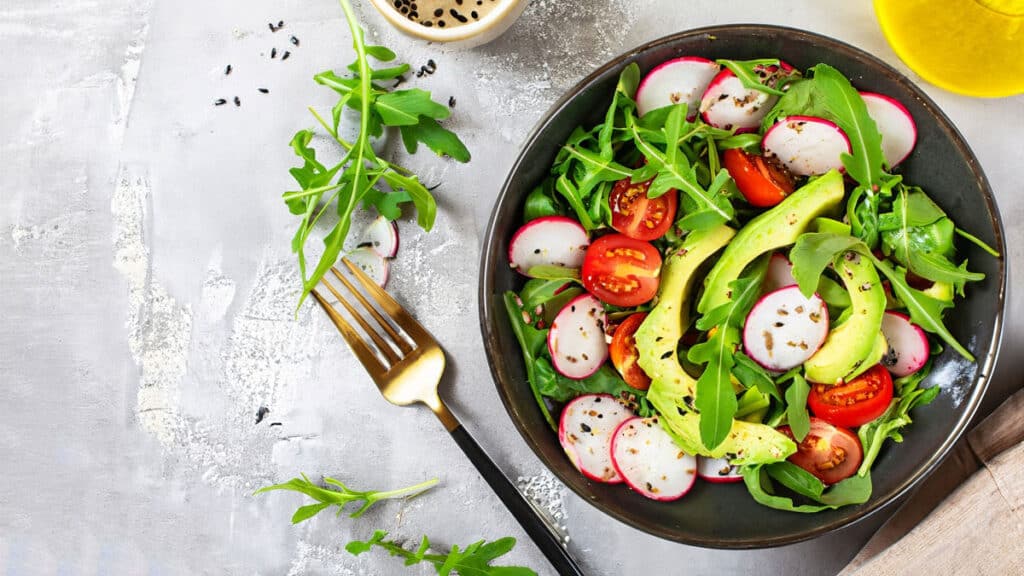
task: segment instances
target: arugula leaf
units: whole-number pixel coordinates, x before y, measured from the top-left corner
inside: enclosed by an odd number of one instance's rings
[[[886,439],[891,439],[897,443],[902,442],[901,429],[912,422],[909,412],[916,407],[930,403],[942,390],[936,384],[926,389],[919,386],[930,373],[934,363],[930,360],[922,369],[910,375],[894,380],[894,386],[896,395],[885,412],[874,420],[861,426],[857,431],[865,455],[857,474],[862,476],[868,474]]]
[[[308,130],[299,130],[291,140],[291,147],[304,164],[289,170],[302,190],[286,192],[283,197],[291,213],[302,218],[292,242],[292,249],[297,254],[303,285],[299,306],[340,255],[351,224],[352,213],[359,206],[374,206],[389,219],[400,215],[399,204],[411,201],[416,208],[418,224],[426,230],[431,229],[436,213],[436,203],[430,193],[408,170],[377,157],[368,140],[382,133],[384,124],[399,126],[407,149],[412,154],[420,141],[436,152],[464,162],[469,160],[470,154],[458,137],[438,124],[436,120],[450,115],[448,107],[432,101],[429,92],[416,89],[390,92],[373,81],[398,77],[409,69],[405,64],[379,70],[372,69],[368,58],[373,57],[383,62],[394,60],[396,54],[384,47],[366,45],[364,32],[358,23],[348,0],[339,0],[351,34],[356,61],[348,67],[354,73],[352,78],[342,77],[330,70],[314,75],[314,81],[339,93],[339,100],[332,110],[332,124],[327,122],[314,110],[310,110],[324,129],[346,152],[337,166],[328,168],[317,160],[315,150],[310,146],[313,134]],[[324,238],[323,252],[311,274],[307,269],[306,247],[312,232],[330,208],[337,214],[337,221]],[[359,130],[354,142],[347,142],[339,137],[338,128],[344,108],[350,108],[359,112]],[[396,192],[386,193],[376,187],[384,181]]]
[[[806,380],[799,374],[794,374],[792,382],[786,391],[787,415],[788,423],[797,442],[803,441],[810,429],[810,422],[807,407],[807,398],[810,391],[810,387]]]
[[[301,478],[294,478],[285,483],[263,487],[256,491],[254,495],[276,490],[285,490],[299,492],[311,497],[320,503],[299,507],[292,518],[292,523],[297,524],[314,516],[321,511],[331,506],[338,506],[339,515],[348,503],[363,501],[362,505],[349,516],[353,518],[359,517],[378,501],[415,495],[425,491],[439,482],[436,478],[413,486],[389,491],[356,491],[349,488],[339,480],[328,477],[323,478],[326,483],[338,489],[322,487],[310,481],[303,473]]]
[[[783,461],[766,465],[765,469],[770,477],[796,493],[816,501],[820,501],[826,486],[817,478],[802,468],[788,461]]]
[[[742,352],[737,351],[734,354],[735,365],[733,366],[732,373],[746,388],[755,388],[765,395],[769,395],[781,401],[782,397],[775,383],[769,375],[766,370]]]
[[[687,356],[691,362],[705,364],[704,371],[697,380],[695,406],[700,413],[700,425],[701,441],[707,448],[713,450],[728,436],[737,407],[737,401],[730,374],[735,364],[734,354],[740,341],[740,326],[759,295],[768,263],[767,257],[762,257],[753,265],[749,274],[730,283],[732,296],[731,300],[707,313],[697,321],[697,329],[704,330],[718,327],[707,341],[691,347]]]
[[[787,467],[776,465],[789,463],[772,463],[766,466],[760,465],[741,468],[745,486],[755,501],[771,508],[787,511],[805,513],[814,513],[851,504],[862,504],[871,497],[872,485],[870,474],[864,476],[854,475],[822,491],[819,497],[812,496],[816,490],[807,478]],[[794,491],[820,504],[796,504],[791,497],[774,495],[769,468],[777,475],[784,478],[802,491],[800,492],[791,487]]]
[[[490,542],[481,540],[461,548],[456,545],[447,553],[430,554],[431,544],[425,535],[415,550],[408,550],[399,541],[387,540],[388,532],[377,529],[368,541],[353,540],[346,545],[346,550],[353,555],[358,555],[368,552],[376,546],[385,550],[391,555],[403,558],[406,567],[426,562],[432,564],[439,576],[448,576],[455,573],[465,576],[537,576],[533,569],[517,566],[491,566],[494,561],[510,552],[516,544],[515,538],[507,537]]]
[[[578,190],[564,174],[557,178],[555,182],[555,188],[566,200],[575,212],[577,218],[586,230],[590,231],[597,227],[589,213]]]
[[[558,426],[551,414],[542,395],[536,368],[537,362],[546,346],[546,339],[547,331],[540,330],[529,324],[523,315],[530,316],[518,305],[516,293],[509,291],[504,294],[504,302],[512,329],[520,345],[523,356],[527,374],[527,379],[539,408],[552,430],[557,432]]]
[[[547,178],[542,184],[538,186],[528,195],[523,208],[523,220],[526,222],[543,217],[557,215],[563,215],[564,213],[553,193],[553,179]]]
[[[792,275],[797,282],[801,292],[805,297],[810,298],[815,292],[819,285],[821,276],[825,269],[834,259],[838,254],[863,245],[862,241],[856,237],[839,235],[830,233],[806,233],[799,236],[789,255],[792,265]]]
[[[537,380],[537,387],[543,395],[559,402],[565,402],[571,399],[584,394],[608,394],[635,404],[644,396],[642,392],[629,386],[615,369],[606,364],[591,376],[578,380],[568,378],[555,371],[548,357],[536,357],[534,370]],[[650,414],[640,414],[645,417]]]
[[[983,280],[986,275],[967,271],[965,262],[958,266],[949,260],[954,250],[953,241],[955,225],[940,208],[919,188],[901,187],[892,207],[892,213],[880,215],[879,224],[884,251],[917,275],[934,282],[944,282],[954,285],[961,294],[964,284],[969,281]]]
[[[745,88],[760,91],[772,95],[781,96],[786,93],[776,87],[778,80],[790,75],[778,68],[780,63],[779,59],[759,59],[744,61],[738,61],[721,59],[716,62],[733,72]],[[772,71],[770,67],[776,67],[776,71]]]

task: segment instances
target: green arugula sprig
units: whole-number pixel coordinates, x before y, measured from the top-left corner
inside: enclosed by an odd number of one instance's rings
[[[310,481],[303,473],[301,478],[294,478],[285,483],[263,487],[253,494],[259,494],[276,490],[285,490],[299,492],[317,500],[317,504],[305,505],[297,509],[292,518],[292,523],[297,524],[311,518],[320,512],[332,506],[337,506],[339,516],[347,504],[354,502],[362,502],[361,506],[349,515],[354,519],[362,515],[372,506],[382,500],[400,498],[419,494],[429,489],[439,481],[435,478],[413,486],[389,491],[357,491],[349,488],[337,479],[325,477],[324,482],[338,489],[331,489],[322,487]]]
[[[353,555],[359,555],[371,551],[375,546],[384,549],[391,555],[403,558],[407,567],[425,562],[432,564],[439,576],[447,576],[456,573],[462,576],[536,576],[536,572],[529,568],[518,566],[491,566],[495,560],[511,551],[516,543],[516,539],[511,537],[501,538],[492,542],[481,540],[461,548],[455,545],[446,553],[428,553],[432,546],[425,535],[415,550],[406,549],[401,542],[387,539],[388,533],[379,529],[366,541],[351,541],[346,546],[346,550]]]
[[[303,285],[300,305],[326,272],[338,259],[349,231],[354,210],[361,204],[376,207],[386,218],[395,219],[400,215],[399,204],[410,202],[416,207],[418,224],[426,231],[432,228],[436,214],[436,201],[412,172],[376,156],[370,144],[370,138],[382,135],[385,126],[398,127],[407,152],[414,153],[421,142],[436,153],[466,163],[470,158],[469,151],[455,134],[440,126],[438,121],[451,115],[448,107],[433,101],[429,92],[418,89],[390,91],[378,82],[398,78],[409,70],[408,64],[373,70],[369,61],[370,57],[382,62],[392,62],[397,56],[384,46],[366,45],[363,30],[359,25],[348,0],[340,0],[351,33],[356,59],[348,68],[353,77],[343,77],[330,70],[317,74],[313,80],[338,92],[339,100],[333,108],[330,123],[311,110],[320,125],[345,151],[343,159],[330,168],[319,161],[315,150],[310,145],[314,136],[310,130],[299,130],[292,139],[291,147],[304,164],[289,171],[302,189],[283,193],[283,198],[292,213],[302,217],[291,248],[298,256]],[[323,253],[311,274],[307,271],[306,246],[311,234],[320,220],[333,207],[338,221],[324,239]],[[339,125],[345,107],[359,112],[359,131],[353,143],[339,137]],[[383,183],[393,189],[390,193],[379,190]]]
[[[899,444],[903,440],[901,429],[911,423],[910,411],[916,407],[928,404],[937,397],[941,389],[936,385],[923,389],[920,385],[930,373],[933,365],[930,360],[923,368],[910,375],[894,380],[895,397],[887,409],[882,415],[858,429],[858,436],[863,447],[864,457],[857,474],[863,476],[868,474],[886,439],[891,439]]]

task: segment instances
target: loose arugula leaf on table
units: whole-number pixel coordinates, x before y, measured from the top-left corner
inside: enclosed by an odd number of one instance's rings
[[[858,433],[864,455],[858,474],[862,476],[868,474],[886,439],[891,439],[899,444],[903,439],[900,430],[911,423],[910,411],[919,406],[929,404],[942,390],[936,385],[924,389],[920,385],[933,368],[930,360],[922,369],[908,376],[894,380],[895,396],[886,411],[881,416],[859,428]]]
[[[399,498],[419,494],[437,484],[437,478],[409,487],[388,491],[357,491],[349,488],[339,480],[328,477],[323,478],[326,483],[338,489],[334,489],[322,487],[310,481],[304,473],[301,478],[294,478],[285,483],[259,488],[254,495],[276,490],[285,490],[303,493],[319,502],[315,504],[303,506],[297,509],[292,518],[292,523],[297,524],[314,516],[328,507],[337,506],[339,515],[349,502],[364,502],[359,508],[350,514],[350,517],[357,518],[367,511],[371,506],[381,500]]]
[[[370,138],[381,135],[385,126],[397,126],[410,153],[415,152],[418,143],[423,143],[439,155],[447,155],[463,163],[471,157],[459,138],[436,122],[450,115],[449,108],[432,100],[429,92],[413,89],[391,92],[376,81],[394,79],[409,70],[406,64],[375,70],[370,65],[369,56],[385,63],[394,60],[396,54],[384,47],[366,45],[364,33],[357,21],[348,0],[339,0],[351,33],[356,60],[348,67],[353,77],[343,77],[331,71],[318,73],[313,80],[338,92],[339,100],[333,108],[330,124],[312,109],[314,116],[327,132],[345,151],[341,160],[330,168],[318,161],[311,145],[313,133],[302,129],[292,138],[291,147],[304,164],[289,171],[302,189],[284,193],[283,198],[292,213],[302,218],[292,242],[292,250],[297,254],[303,283],[300,305],[326,272],[338,259],[349,230],[353,211],[359,206],[375,206],[381,214],[392,219],[400,215],[399,205],[411,201],[416,208],[418,224],[427,231],[432,227],[436,213],[436,204],[430,192],[408,170],[377,157],[369,143]],[[337,215],[337,221],[325,236],[322,254],[312,273],[308,270],[306,252],[310,235],[329,209]],[[338,130],[345,107],[359,112],[359,133],[352,143],[339,138]],[[384,181],[395,191],[387,194],[376,187]]]
[[[464,576],[536,576],[536,572],[529,568],[516,566],[492,566],[494,561],[510,552],[516,544],[516,540],[510,536],[490,542],[482,540],[463,547],[453,546],[451,550],[445,553],[429,553],[432,546],[425,535],[415,550],[406,549],[401,542],[387,539],[388,533],[379,529],[366,541],[356,540],[348,543],[345,548],[350,554],[359,555],[370,551],[375,547],[381,548],[391,555],[402,558],[406,567],[422,563],[431,563],[439,576],[448,576],[454,573]]]
[[[815,477],[788,462],[781,462],[771,464],[746,467],[741,470],[745,484],[750,494],[758,503],[779,510],[804,513],[814,513],[851,504],[862,504],[871,497],[872,485],[870,474],[864,476],[854,475],[835,484],[826,490],[823,484]],[[818,504],[797,504],[789,497],[777,495],[772,484],[772,477],[792,490]]]
[[[706,331],[716,328],[713,334],[704,342],[691,347],[687,356],[691,362],[705,365],[704,370],[697,380],[695,406],[700,413],[700,426],[701,440],[705,447],[713,450],[727,437],[737,410],[737,401],[731,378],[732,370],[736,362],[734,355],[740,341],[740,329],[747,314],[759,296],[768,262],[767,257],[762,257],[753,266],[748,274],[730,283],[732,297],[730,301],[710,311],[696,322],[697,329]]]
[[[883,251],[918,276],[934,282],[945,282],[953,285],[962,296],[965,282],[984,280],[985,274],[966,271],[966,261],[958,266],[950,260],[954,250],[953,242],[955,225],[946,215],[919,187],[901,187],[892,205],[892,212],[879,215],[879,222]]]

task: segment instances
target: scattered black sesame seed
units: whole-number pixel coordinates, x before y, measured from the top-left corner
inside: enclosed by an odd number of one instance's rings
[[[233,101],[236,106],[237,107],[241,105],[241,101],[239,97],[237,96],[235,96],[233,100]]]
[[[456,4],[461,6],[463,4],[463,0],[456,0]]]
[[[470,16],[475,20],[477,20],[479,17],[478,13],[474,10],[475,11],[471,11]]]
[[[269,93],[269,90],[265,88],[258,88],[258,90],[260,93],[267,94]]]
[[[456,100],[454,96],[450,96],[449,100],[448,101],[448,105],[450,108],[454,108],[456,104]]]
[[[414,1],[410,6],[412,11],[418,11],[418,7],[416,3]]]
[[[230,75],[232,71],[232,65],[228,64],[225,69],[224,74],[226,75]]]
[[[285,25],[284,21],[282,20],[280,20],[277,24],[277,28],[280,29],[284,27]]]
[[[300,44],[300,40],[294,35],[290,37],[290,42],[295,46],[299,46]]]
[[[402,6],[402,2],[399,0],[395,0],[394,2],[394,6],[397,8],[399,8]]]
[[[421,22],[421,24],[426,27],[431,27],[433,26],[433,22],[431,21],[425,21]]]
[[[440,8],[439,8],[434,11],[434,16],[437,17],[443,16],[444,12],[444,10]]]
[[[439,183],[427,188],[428,191],[432,191],[438,188],[441,184],[442,183]]]
[[[278,29],[277,28],[273,23],[268,23],[268,26],[271,32],[277,32]]]
[[[273,422],[269,424],[270,427],[277,426],[282,426],[282,423],[280,422]]]
[[[275,46],[271,51],[270,56],[272,59],[276,58],[277,54],[277,50]]]
[[[288,59],[289,55],[290,57],[290,53],[289,51],[285,51],[282,55],[281,59],[282,61]]]
[[[469,20],[455,9],[453,8],[449,10],[449,14],[461,23],[465,23]],[[461,2],[458,3],[461,4]]]
[[[428,59],[426,66],[429,70],[429,73],[433,73],[436,69],[437,67],[436,62],[432,59]]]
[[[263,421],[266,416],[270,411],[266,406],[260,406],[256,414],[256,419],[255,423],[258,424]]]
[[[221,98],[214,101],[214,106],[219,106],[223,105],[227,103],[226,99]]]
[[[439,20],[438,22],[438,26],[443,28],[444,26],[445,28],[446,24],[444,20]]]
[[[414,10],[410,12],[409,17],[411,19],[415,20],[419,18],[419,13],[415,10]]]
[[[408,7],[404,6],[403,5],[400,9],[401,13],[404,15],[408,15],[409,9],[408,11]]]

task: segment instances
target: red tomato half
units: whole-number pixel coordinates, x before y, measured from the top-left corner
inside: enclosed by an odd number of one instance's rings
[[[582,281],[586,290],[603,302],[611,305],[623,307],[634,307],[649,301],[656,295],[662,261],[660,254],[650,243],[634,239],[621,234],[609,234],[594,240],[587,249],[582,267]]]
[[[670,190],[657,198],[648,198],[648,193],[652,180],[633,184],[628,177],[616,182],[609,196],[609,200],[612,216],[612,228],[634,239],[649,241],[656,239],[665,234],[674,221],[678,200],[678,191]]]
[[[761,207],[770,207],[779,203],[794,190],[794,180],[785,170],[762,156],[748,154],[740,149],[728,149],[723,153],[722,163],[747,201],[754,206]]]
[[[808,399],[808,406],[814,415],[834,425],[851,428],[859,426],[875,419],[885,412],[893,398],[893,382],[888,371],[880,363],[849,382],[835,385],[813,384]]]
[[[646,390],[650,387],[651,381],[649,377],[638,364],[639,354],[636,347],[635,333],[647,316],[647,313],[636,313],[629,316],[615,328],[609,350],[610,357],[613,364],[628,385],[639,390]]]
[[[836,427],[818,418],[812,417],[810,421],[810,429],[803,441],[798,444],[797,452],[790,456],[788,460],[812,474],[826,484],[833,484],[853,475],[860,466],[863,458],[862,448],[857,436],[847,429]],[[781,426],[778,431],[794,438],[789,426]]]

